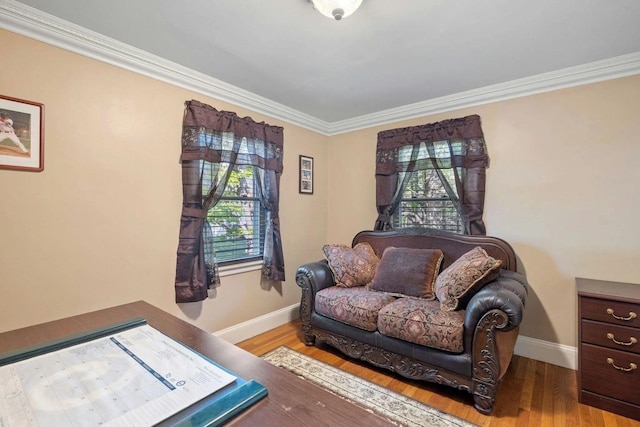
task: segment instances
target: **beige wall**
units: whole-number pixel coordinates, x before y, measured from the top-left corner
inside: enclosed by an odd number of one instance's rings
[[[5,57],[13,58],[0,68],[0,93],[46,104],[45,172],[35,173],[0,170],[0,330],[7,330],[131,301],[143,299],[212,332],[299,302],[299,291],[293,279],[297,265],[320,258],[323,243],[349,243],[355,232],[372,227],[376,217],[374,168],[376,136],[380,130],[475,114],[480,114],[492,163],[488,175],[485,219],[489,234],[504,238],[514,246],[524,262],[532,286],[522,335],[562,344],[575,345],[576,325],[575,276],[640,283],[640,232],[633,222],[640,208],[638,193],[640,148],[636,135],[640,134],[640,76],[626,78],[475,107],[328,137],[304,129],[0,30]],[[184,100],[194,99],[285,128],[285,169],[282,182],[281,212],[287,279],[280,288],[262,289],[258,271],[224,278],[216,296],[199,304],[175,305],[172,286],[181,202],[179,152],[180,131]],[[315,195],[297,194],[298,154],[315,157]]]
[[[0,30],[4,58],[12,58],[0,67],[0,94],[39,102],[45,104],[45,170],[40,173],[0,170],[0,332],[136,300],[144,300],[210,331],[219,330],[299,302],[299,289],[294,280],[295,270],[301,263],[322,257],[321,247],[326,237],[326,199],[327,137],[253,112],[7,32]],[[281,185],[281,217],[287,281],[268,290],[261,287],[259,271],[224,278],[215,298],[200,303],[177,306],[174,302],[173,284],[181,205],[180,139],[184,100],[196,99],[214,106],[285,128],[284,170]],[[314,196],[297,194],[298,154],[315,157],[316,186]]]
[[[487,189],[485,215],[488,233],[505,239],[513,245],[525,264],[531,288],[522,334],[529,337],[572,346],[576,344],[576,314],[575,277],[582,277],[640,283],[640,230],[635,223],[640,207],[639,185],[640,181],[640,119],[640,75],[454,111],[331,137],[329,144],[329,188],[341,188],[329,193],[328,242],[349,243],[356,231],[372,228],[375,220],[374,201],[375,186],[374,173],[376,135],[380,130],[425,123],[472,114],[480,115],[492,164],[487,172]]]

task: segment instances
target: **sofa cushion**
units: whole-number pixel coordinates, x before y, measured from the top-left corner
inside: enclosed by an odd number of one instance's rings
[[[368,286],[373,290],[383,292],[396,296],[404,296],[421,298],[435,300],[434,286],[444,254],[438,249],[422,249],[387,247],[383,253],[372,283]]]
[[[454,353],[459,353],[463,351],[464,320],[465,310],[460,310],[451,312],[442,310],[438,301],[430,301],[422,299],[408,298],[401,298],[392,303],[388,304],[379,311],[378,318],[378,329],[381,334],[418,344]]]
[[[442,310],[452,311],[457,309],[466,303],[479,290],[486,284],[498,276],[501,262],[488,255],[485,250],[478,246],[464,254],[438,275],[435,286],[435,294],[440,302]]]
[[[335,278],[336,286],[343,287],[353,287],[366,285],[372,281],[379,262],[379,259],[371,247],[368,243],[359,243],[353,248],[343,245],[327,245],[323,246],[323,251]]]
[[[315,311],[322,315],[347,324],[369,331],[374,331],[377,327],[378,313],[381,308],[395,300],[394,297],[380,293],[370,291],[363,287],[343,288],[333,286],[325,289],[318,292],[315,297]]]

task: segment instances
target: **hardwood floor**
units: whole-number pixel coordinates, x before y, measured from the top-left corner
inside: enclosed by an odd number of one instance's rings
[[[577,403],[576,371],[518,356],[514,357],[507,373],[500,386],[493,414],[489,416],[482,415],[473,408],[473,400],[470,394],[444,386],[405,379],[388,371],[375,368],[368,364],[347,358],[331,347],[308,347],[302,342],[299,321],[294,321],[237,344],[241,348],[259,356],[282,345],[410,397],[423,403],[481,426],[590,426],[623,427],[640,426],[640,422]]]

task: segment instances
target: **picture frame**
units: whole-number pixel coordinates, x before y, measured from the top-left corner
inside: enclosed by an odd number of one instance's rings
[[[313,157],[301,155],[299,157],[299,193],[304,194],[313,194],[314,188],[314,175],[313,173],[314,161]]]
[[[44,170],[44,104],[16,98],[0,95],[0,169],[6,169],[39,172]]]

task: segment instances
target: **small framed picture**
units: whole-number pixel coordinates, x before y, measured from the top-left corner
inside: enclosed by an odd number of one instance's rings
[[[44,170],[44,104],[4,96],[0,95],[0,168],[38,172]]]
[[[314,159],[311,157],[300,155],[299,158],[299,193],[306,194],[313,194],[313,165]]]

